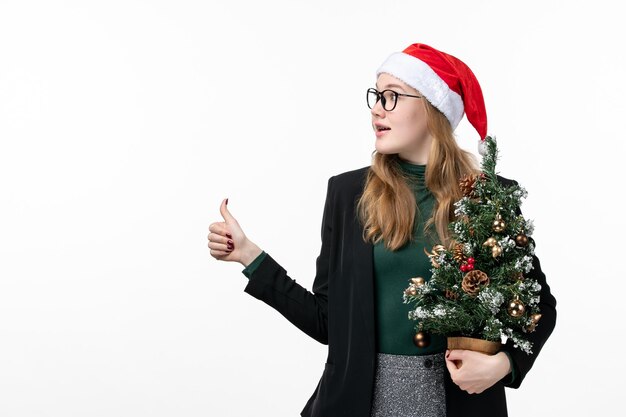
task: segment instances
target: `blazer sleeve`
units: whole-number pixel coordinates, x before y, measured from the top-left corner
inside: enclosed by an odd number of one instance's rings
[[[532,268],[526,276],[534,279],[541,285],[539,306],[541,317],[534,332],[524,334],[532,344],[532,353],[528,354],[513,346],[513,342],[510,338],[502,348],[512,359],[515,378],[509,381],[503,381],[504,386],[512,388],[519,388],[526,375],[533,365],[543,346],[553,331],[556,323],[557,312],[556,311],[556,299],[552,293],[548,284],[544,273],[541,269],[540,262],[536,255],[533,255]],[[522,215],[521,209],[517,206],[517,214]],[[531,239],[534,245],[534,240]]]
[[[333,185],[333,176],[328,179],[326,198],[322,217],[321,234],[321,249],[316,261],[316,272],[311,292],[289,277],[286,271],[269,253],[251,274],[244,291],[274,308],[298,328],[322,344],[328,344],[328,281],[332,226],[332,211],[334,198]]]

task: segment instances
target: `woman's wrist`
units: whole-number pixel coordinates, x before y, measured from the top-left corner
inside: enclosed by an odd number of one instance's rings
[[[248,240],[242,249],[242,253],[241,257],[240,262],[245,268],[264,251],[252,242]]]
[[[511,363],[508,356],[504,351],[500,351],[494,356],[499,359],[498,360],[498,368],[501,370],[502,378],[508,375],[512,372]]]

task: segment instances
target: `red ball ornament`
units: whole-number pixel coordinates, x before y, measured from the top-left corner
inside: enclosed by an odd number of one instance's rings
[[[468,263],[470,264],[474,264],[475,260],[473,257],[469,257],[467,260]]]
[[[462,264],[460,267],[461,271],[463,272],[467,272],[467,266],[466,264]]]

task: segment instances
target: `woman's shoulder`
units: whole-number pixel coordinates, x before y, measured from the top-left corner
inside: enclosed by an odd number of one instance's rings
[[[366,166],[332,175],[328,180],[332,182],[335,189],[343,189],[341,190],[351,189],[358,190],[362,188],[367,177],[368,172],[371,166]],[[502,185],[507,186],[518,185],[518,182],[514,179],[508,178],[497,174],[497,179]]]
[[[335,189],[347,190],[352,189],[358,189],[362,187],[367,176],[367,173],[371,165],[368,165],[363,167],[339,173],[332,175],[330,179],[332,182]]]
[[[496,176],[498,180],[502,185],[507,186],[518,185],[518,183],[516,180],[507,178],[502,176],[498,174],[496,174]]]

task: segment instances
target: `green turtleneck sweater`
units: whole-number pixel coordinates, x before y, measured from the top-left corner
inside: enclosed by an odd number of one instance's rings
[[[427,189],[424,183],[426,165],[413,164],[400,159],[399,164],[405,174],[409,177],[408,184],[414,192],[417,208],[413,231],[413,239],[397,250],[391,251],[386,248],[383,239],[374,245],[374,263],[376,319],[376,326],[378,330],[377,345],[378,352],[407,355],[420,355],[444,352],[447,347],[447,339],[443,336],[431,335],[429,344],[424,347],[417,347],[413,341],[416,322],[407,318],[412,306],[402,303],[403,291],[409,286],[411,277],[423,277],[426,282],[431,278],[431,263],[424,250],[429,252],[437,242],[427,238],[424,232],[424,225],[430,216],[436,202],[434,195]]]
[[[407,182],[414,192],[417,207],[413,233],[414,239],[395,251],[388,250],[382,240],[374,245],[373,251],[375,290],[376,347],[378,352],[403,355],[423,355],[444,352],[447,347],[446,337],[438,335],[430,335],[430,343],[424,347],[417,347],[413,341],[416,322],[408,319],[408,313],[411,309],[410,305],[403,303],[402,296],[412,277],[423,277],[426,282],[431,278],[431,263],[424,250],[429,252],[437,242],[432,238],[436,233],[432,231],[426,236],[424,230],[424,224],[430,217],[436,204],[435,196],[425,187],[425,173],[426,165],[419,165],[400,159],[399,166],[407,176]],[[264,250],[241,272],[249,278],[267,255]],[[512,372],[510,382],[515,379],[515,367],[511,356],[506,352],[511,363]]]

